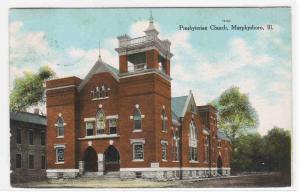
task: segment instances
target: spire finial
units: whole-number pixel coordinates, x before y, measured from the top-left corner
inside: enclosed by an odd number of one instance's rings
[[[150,15],[149,22],[152,23],[153,23],[153,21],[152,10],[150,10]]]
[[[100,39],[99,41],[99,53],[98,60],[101,61],[102,60],[101,55],[100,46],[101,48],[100,43]]]

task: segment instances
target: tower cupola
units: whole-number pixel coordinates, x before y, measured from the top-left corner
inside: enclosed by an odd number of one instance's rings
[[[126,34],[117,37],[119,47],[115,49],[119,55],[119,75],[124,76],[129,75],[133,73],[142,73],[152,71],[156,72],[169,79],[170,79],[170,60],[173,55],[170,51],[171,42],[168,40],[161,40],[158,36],[159,33],[155,27],[153,17],[151,12],[149,21],[149,25],[145,31],[145,36],[138,37],[132,38]]]

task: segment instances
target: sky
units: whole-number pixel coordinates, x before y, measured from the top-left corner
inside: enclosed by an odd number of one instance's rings
[[[291,96],[292,76],[291,51],[291,17],[290,8],[280,8],[151,8],[155,26],[160,33],[159,38],[171,40],[171,51],[174,55],[171,60],[172,96],[188,95],[189,89],[193,92],[197,105],[204,105],[216,98],[224,91],[232,86],[239,86],[242,93],[248,94],[251,103],[258,113],[259,123],[257,130],[260,134],[265,134],[275,126],[291,130],[292,124],[292,100]],[[39,67],[47,65],[54,69],[58,77],[70,76],[74,75],[83,78],[98,59],[99,52],[99,41],[102,60],[118,69],[118,55],[114,49],[118,47],[117,35],[127,34],[133,37],[145,36],[144,31],[148,27],[150,12],[150,8],[139,8],[111,9],[11,9],[9,17],[10,79],[10,89],[13,88],[14,78],[22,76],[24,71],[36,72]],[[271,24],[274,30],[258,30],[245,31],[223,30],[215,31],[211,30],[201,31],[179,30],[179,26],[208,26],[212,25],[223,26],[224,24],[228,26],[235,25],[249,25],[262,26],[266,29],[266,25]],[[224,20],[231,20],[225,23]]]

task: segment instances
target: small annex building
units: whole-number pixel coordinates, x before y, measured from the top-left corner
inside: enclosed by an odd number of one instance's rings
[[[87,175],[101,176],[114,173],[121,178],[146,178],[157,179],[196,178],[230,174],[230,141],[222,132],[218,131],[217,122],[217,111],[212,105],[197,106],[191,90],[186,96],[178,97],[171,97],[171,79],[170,74],[172,53],[170,51],[171,42],[167,40],[161,40],[158,36],[159,32],[155,28],[153,19],[150,18],[149,26],[145,31],[145,36],[134,38],[124,35],[118,37],[119,45],[115,50],[119,53],[119,69],[116,69],[102,60],[101,55],[84,79],[76,77],[69,77],[46,81],[47,111],[47,178],[70,178]]]
[[[46,179],[46,117],[37,113],[32,113],[16,111],[11,111],[10,114],[10,157],[11,183],[13,183],[29,181]]]

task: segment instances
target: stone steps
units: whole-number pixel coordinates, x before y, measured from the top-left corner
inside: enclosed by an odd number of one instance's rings
[[[105,172],[104,175],[99,175],[98,172],[86,172],[80,177],[85,178],[120,178],[120,172],[118,171],[114,171],[112,172]]]
[[[103,175],[98,175],[98,172],[86,172],[80,177],[85,178],[96,178],[103,177]]]
[[[104,177],[107,178],[120,178],[120,172],[118,171],[111,171],[113,172],[108,172],[104,173]]]

